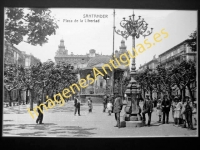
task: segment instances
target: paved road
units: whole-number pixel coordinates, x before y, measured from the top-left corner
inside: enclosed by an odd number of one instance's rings
[[[32,119],[30,115],[28,114],[27,109],[30,105],[24,105],[19,107],[17,106],[4,108],[3,121],[3,136],[21,136],[42,137],[40,136],[49,137],[140,137],[171,136],[197,136],[198,130],[190,130],[179,127],[173,127],[171,113],[170,115],[169,124],[163,124],[157,123],[158,117],[154,111],[152,115],[152,126],[150,127],[126,128],[128,127],[117,129],[119,128],[114,127],[116,124],[114,114],[110,116],[106,113],[102,113],[102,105],[98,104],[94,104],[93,108],[93,112],[89,114],[88,110],[86,105],[81,106],[81,116],[74,116],[74,111],[73,102],[71,101],[62,106],[57,105],[53,108],[48,110],[44,112],[44,118],[43,120],[44,124],[36,124],[35,119]],[[123,115],[124,111],[122,111],[121,118]]]

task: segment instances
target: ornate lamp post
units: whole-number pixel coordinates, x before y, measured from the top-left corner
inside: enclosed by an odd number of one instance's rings
[[[138,38],[142,35],[144,38],[152,33],[153,28],[151,28],[151,31],[147,31],[148,25],[144,20],[145,19],[141,19],[141,15],[137,20],[134,19],[135,15],[133,11],[133,13],[130,17],[129,15],[129,19],[123,18],[124,19],[120,22],[120,26],[125,29],[123,30],[125,31],[116,30],[116,27],[114,27],[115,32],[119,35],[120,35],[127,40],[127,39],[130,35],[132,38],[132,48],[135,48],[135,37]],[[128,97],[128,102],[126,107],[131,107],[131,112],[128,111],[126,112],[127,116],[125,117],[125,121],[137,121],[142,119],[139,116],[139,106],[137,100],[138,102],[138,96],[141,92],[139,88],[138,90],[138,86],[136,81],[134,78],[135,74],[136,76],[135,58],[133,58],[132,61],[131,71],[130,76],[131,74],[131,80],[129,83],[125,92],[129,98]],[[133,55],[135,55],[135,53],[136,52],[132,51]],[[127,110],[129,109],[124,109]],[[133,95],[135,96],[132,96]]]
[[[107,80],[111,79],[108,77],[110,76],[106,74],[103,78],[106,80],[106,94],[109,94],[107,93],[108,87]]]

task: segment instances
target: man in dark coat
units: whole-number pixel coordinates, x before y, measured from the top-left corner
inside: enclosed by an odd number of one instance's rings
[[[163,115],[163,119],[162,123],[165,124],[165,115],[166,117],[166,122],[168,125],[169,121],[169,115],[171,104],[170,100],[168,98],[167,100],[167,95],[164,95],[162,103],[161,103]]]
[[[80,115],[80,101],[76,95],[74,101],[75,111],[74,115],[76,115],[77,110],[78,112],[79,117]]]
[[[39,121],[39,124],[44,124],[42,122],[43,121],[43,105],[42,104],[47,105],[47,102],[44,103],[42,103],[42,96],[40,96],[37,105],[39,108],[37,108],[37,110],[39,115],[38,115],[38,118],[36,120],[37,125]],[[41,108],[39,109],[39,108]],[[41,110],[40,110],[41,109]],[[41,111],[42,111],[42,112]]]
[[[120,113],[122,109],[123,105],[122,100],[120,96],[121,95],[117,95],[115,99],[114,104],[113,113],[115,113],[115,120],[117,121],[117,125],[114,127],[116,127],[120,128]]]
[[[148,126],[150,126],[151,119],[151,115],[153,110],[153,101],[149,98],[149,94],[146,94],[146,99],[144,100],[143,111],[142,113],[143,117],[143,124],[145,125],[146,124],[146,120],[145,115],[147,112],[148,116]]]
[[[188,99],[186,102],[185,110],[185,114],[186,120],[188,124],[188,129],[189,129],[193,130],[194,128],[193,129],[192,116],[192,108],[190,104],[191,103],[193,103]]]

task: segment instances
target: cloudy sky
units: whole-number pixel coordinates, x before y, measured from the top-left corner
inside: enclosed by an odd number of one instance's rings
[[[49,42],[41,46],[33,46],[25,43],[21,43],[15,46],[20,50],[25,51],[29,54],[31,53],[38,58],[43,62],[51,58],[54,62],[54,57],[61,39],[64,39],[65,46],[69,53],[73,52],[75,54],[84,54],[88,53],[90,49],[95,49],[97,53],[101,54],[111,55],[113,48],[113,9],[87,9],[57,8],[51,8],[53,16],[54,15],[58,21],[59,20],[58,24],[59,28],[56,34],[49,37]],[[138,69],[139,65],[149,61],[156,55],[156,58],[160,54],[178,44],[183,41],[189,37],[190,33],[197,29],[197,11],[167,10],[146,10],[134,9],[135,19],[137,19],[139,15],[147,22],[149,28],[153,28],[153,32],[150,36],[146,37],[149,41],[153,40],[153,35],[156,33],[160,33],[163,28],[167,33],[168,31],[169,36],[145,51],[136,58],[136,68]],[[116,29],[124,30],[120,26],[120,22],[124,17],[129,18],[127,17],[133,14],[133,9],[115,9],[116,14],[115,17],[115,23]],[[107,18],[101,18],[99,22],[86,22],[84,16],[85,14],[107,15]],[[115,50],[119,50],[119,47],[123,38],[119,35],[115,34],[114,47]],[[127,50],[131,50],[132,46],[132,40],[130,36],[125,42]],[[141,36],[139,39],[136,39],[136,45],[144,42],[144,37]],[[64,18],[66,20],[72,20],[72,22],[63,22]],[[79,22],[74,22],[75,18]],[[88,19],[94,19],[93,17]],[[84,22],[80,22],[81,19]]]

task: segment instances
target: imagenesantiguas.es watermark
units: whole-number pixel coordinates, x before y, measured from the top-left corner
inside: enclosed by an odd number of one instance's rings
[[[164,39],[161,38],[166,38],[169,36],[168,32],[165,31],[165,29],[163,29],[153,35],[154,42],[152,43],[147,40],[149,39],[145,39],[144,42],[136,45],[136,48],[132,48],[132,51],[133,49],[135,55],[134,56],[130,50],[129,50],[119,56],[119,59],[115,57],[113,58],[115,59],[110,59],[109,63],[103,65],[102,67],[103,73],[95,67],[93,67],[92,71],[93,69],[94,78],[91,78],[89,73],[84,80],[83,78],[78,81],[78,85],[77,83],[75,83],[71,85],[67,88],[63,89],[62,94],[60,93],[54,94],[53,99],[54,97],[54,101],[46,95],[46,102],[48,102],[48,107],[44,104],[42,103],[38,106],[37,106],[33,109],[37,117],[38,115],[37,109],[39,109],[42,114],[43,112],[43,110],[41,108],[42,104],[44,106],[45,110],[55,107],[55,102],[61,105],[62,107],[65,103],[64,97],[65,98],[69,98],[73,95],[71,94],[76,94],[74,90],[74,88],[75,86],[77,90],[80,91],[80,88],[85,88],[94,83],[94,82],[97,78],[98,75],[104,76],[107,72],[105,68],[107,67],[111,71],[113,71],[113,69],[116,69],[122,64],[126,66],[129,66],[130,62],[130,58],[134,58],[138,56],[140,54],[146,51],[146,49],[150,49],[155,42],[160,42]],[[30,108],[28,108],[28,112],[33,119],[34,119],[34,115],[30,110]],[[59,100],[57,99],[59,96]]]

